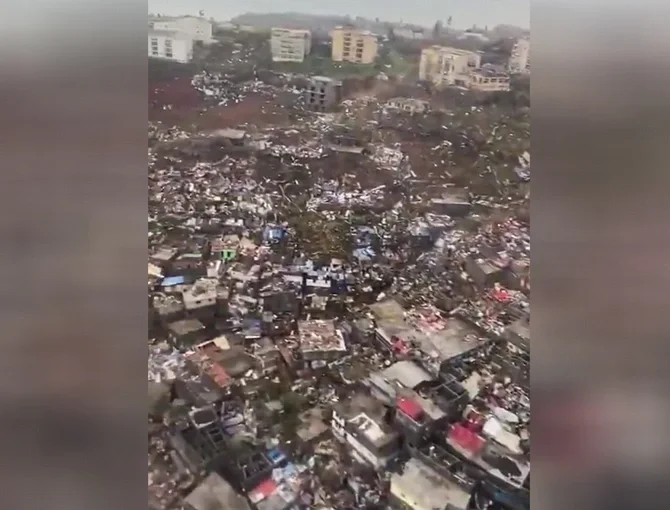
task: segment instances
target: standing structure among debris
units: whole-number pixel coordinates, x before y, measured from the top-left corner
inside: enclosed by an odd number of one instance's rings
[[[394,473],[391,477],[391,508],[409,508],[413,510],[444,509],[454,509],[465,510],[468,506],[471,495],[454,482],[442,476],[437,472],[417,459],[412,459],[406,464],[402,474]]]
[[[368,463],[376,468],[382,467],[395,457],[399,450],[398,434],[390,428],[385,419],[385,405],[365,393],[357,393],[334,407],[332,419],[332,427],[335,437],[349,445],[353,449],[352,453],[362,461]]]
[[[364,64],[370,64],[374,62],[378,54],[378,41],[377,36],[370,32],[359,30],[349,27],[338,26],[331,32],[332,42],[332,60],[336,62],[348,62]]]
[[[420,80],[429,81],[437,86],[452,85],[460,85],[467,86],[470,81],[470,72],[481,67],[481,58],[479,54],[470,51],[448,47],[444,47],[435,45],[424,49],[421,54],[419,76]]]
[[[415,98],[396,97],[389,100],[386,104],[387,108],[397,110],[404,111],[410,113],[425,113],[429,108],[429,103]]]
[[[212,22],[203,17],[189,16],[168,17],[167,16],[154,17],[149,19],[149,25],[152,30],[157,30],[177,32],[193,40],[207,42],[213,41],[213,29]]]
[[[225,508],[231,510],[250,510],[250,507],[243,496],[238,495],[230,484],[229,484],[216,473],[210,473],[204,481],[199,485],[185,498],[186,508],[189,510],[209,510],[217,508]]]
[[[484,68],[472,71],[470,75],[470,89],[485,92],[510,91],[510,77],[507,72],[493,68],[485,67]]]
[[[182,63],[186,63],[191,61],[193,57],[193,39],[189,36],[183,33],[176,31],[171,31],[150,29],[148,36],[148,56],[151,57],[174,61]]]
[[[272,28],[270,41],[272,58],[273,62],[303,62],[306,56],[310,53],[311,47],[311,35],[310,30],[278,28]]]
[[[327,111],[339,103],[341,96],[341,91],[342,83],[331,78],[320,76],[311,77],[310,83],[307,89],[305,100],[308,109],[315,111],[322,112]]]
[[[522,38],[517,40],[512,50],[511,56],[510,56],[508,68],[510,73],[515,74],[520,73],[525,74],[530,72],[530,39],[526,38]]]

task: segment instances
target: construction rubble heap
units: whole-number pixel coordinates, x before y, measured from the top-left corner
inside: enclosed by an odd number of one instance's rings
[[[206,510],[214,508],[271,510],[376,508],[529,509],[530,437],[529,365],[530,361],[530,234],[529,230],[530,160],[528,114],[493,104],[476,103],[445,106],[437,97],[421,95],[427,108],[418,115],[389,107],[388,100],[398,96],[391,79],[347,96],[327,113],[310,112],[302,99],[310,77],[254,70],[245,77],[234,71],[247,60],[240,48],[221,66],[161,82],[152,97],[149,130],[149,236],[148,285],[150,318],[148,350],[149,418],[149,508]]]

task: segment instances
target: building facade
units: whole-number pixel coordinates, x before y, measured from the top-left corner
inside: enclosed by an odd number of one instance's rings
[[[178,32],[172,31],[150,30],[148,36],[148,56],[151,57],[174,61],[182,63],[186,63],[191,61],[193,57],[193,39],[186,35]]]
[[[507,73],[492,71],[484,69],[480,69],[471,72],[469,86],[473,90],[484,92],[489,92],[510,91],[510,77]]]
[[[332,430],[335,438],[351,447],[355,457],[362,463],[366,463],[377,469],[382,468],[395,458],[399,451],[399,436],[385,422],[384,416],[385,410],[384,405],[371,396],[363,393],[353,394],[350,399],[335,406],[331,422]]]
[[[438,46],[431,46],[423,50],[421,55],[419,75],[420,80],[428,81],[437,86],[456,85],[468,86],[470,79],[470,72],[481,67],[481,56],[474,52],[454,48]]]
[[[149,20],[149,25],[151,29],[163,31],[178,32],[187,36],[196,41],[210,42],[213,38],[213,26],[212,22],[202,17],[190,16],[181,16],[179,17],[156,17]]]
[[[279,28],[273,28],[271,31],[271,39],[270,39],[272,59],[275,62],[303,62],[306,56],[310,53],[311,47],[311,33],[307,30],[303,30]]]
[[[348,62],[364,64],[370,64],[374,62],[377,57],[379,48],[377,36],[369,31],[364,31],[346,27],[337,27],[331,32],[332,46],[332,60],[336,62]]]
[[[308,109],[320,112],[324,112],[329,110],[338,104],[341,98],[341,92],[342,86],[341,82],[328,77],[321,77],[317,76],[312,78],[305,92],[305,103]]]
[[[530,72],[530,39],[518,39],[513,47],[509,62],[509,72],[513,74],[525,74]]]

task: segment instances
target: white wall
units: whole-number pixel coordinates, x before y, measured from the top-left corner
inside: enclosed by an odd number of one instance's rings
[[[192,59],[193,53],[193,40],[183,37],[171,37],[165,34],[159,34],[149,33],[148,40],[148,57],[165,59],[183,63],[187,63]],[[170,56],[166,49],[171,43],[172,49],[172,55]]]
[[[184,17],[176,19],[177,30],[191,36],[194,40],[203,41],[211,41],[213,30],[211,22],[203,18],[191,17]]]
[[[271,49],[273,61],[278,62],[302,62],[311,49],[311,35],[303,31],[291,31],[279,29],[273,29],[271,33]]]
[[[530,41],[526,39],[519,39],[516,43],[512,51],[512,54],[509,61],[509,70],[513,73],[523,73],[529,71],[530,49]]]
[[[377,469],[382,466],[385,460],[379,458],[364,446],[344,428],[344,419],[335,412],[333,412],[332,421],[332,426],[335,437],[351,446],[361,459],[370,464]]]
[[[203,18],[193,17],[181,17],[179,18],[173,18],[163,21],[153,21],[153,29],[158,30],[176,31],[188,35],[195,40],[208,42],[213,38],[213,27],[211,22]]]

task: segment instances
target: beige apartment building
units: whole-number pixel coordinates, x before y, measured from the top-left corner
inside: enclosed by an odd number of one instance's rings
[[[423,50],[421,55],[419,75],[420,80],[428,81],[437,86],[456,85],[468,86],[470,81],[470,75],[472,71],[481,67],[481,58],[479,54],[470,51],[448,47],[434,45]]]
[[[311,51],[311,35],[310,30],[278,28],[272,28],[271,33],[271,48],[272,60],[275,62],[303,62],[305,58]]]
[[[332,44],[332,60],[336,62],[341,62],[345,61],[354,63],[369,64],[373,63],[377,57],[378,53],[378,40],[376,35],[370,32],[347,27],[337,27],[331,32]]]
[[[500,72],[490,69],[479,69],[471,72],[470,76],[469,89],[476,90],[482,92],[491,92],[510,91],[510,77],[508,73]]]

